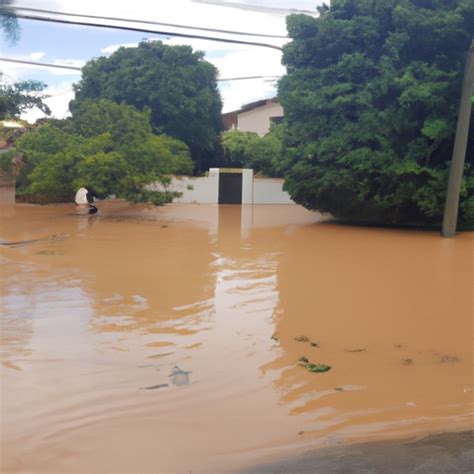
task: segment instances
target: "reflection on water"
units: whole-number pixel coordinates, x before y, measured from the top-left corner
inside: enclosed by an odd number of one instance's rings
[[[77,217],[72,206],[43,207],[19,205],[4,208],[0,237],[3,242],[32,241],[23,245],[0,245],[2,269],[1,350],[3,463],[5,469],[54,472],[157,471],[232,468],[320,444],[417,434],[446,429],[472,428],[472,232],[447,241],[432,233],[350,228],[324,223],[321,217],[294,206],[226,206],[174,205],[158,208],[113,202],[102,205],[100,216]],[[312,363],[332,366],[328,373],[311,373],[297,362],[302,356]]]

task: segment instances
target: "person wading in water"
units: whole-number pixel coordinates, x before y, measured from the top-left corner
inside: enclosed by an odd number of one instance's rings
[[[76,192],[75,199],[76,204],[78,205],[80,214],[84,214],[89,215],[96,214],[99,210],[92,204],[94,201],[94,194],[85,188],[83,187]]]

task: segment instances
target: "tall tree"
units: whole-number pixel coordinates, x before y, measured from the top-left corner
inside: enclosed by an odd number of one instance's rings
[[[441,223],[465,58],[474,30],[474,1],[467,0],[333,0],[329,9],[316,19],[301,15],[288,17],[288,30],[293,41],[285,46],[283,61],[289,73],[279,83],[279,96],[285,110],[286,126],[285,145],[287,158],[286,187],[294,199],[309,208],[330,213],[337,217],[379,222],[400,223]],[[474,120],[471,133],[460,207],[460,220],[474,223]]]
[[[219,133],[222,129],[221,118],[222,104],[216,83],[217,71],[213,65],[204,60],[203,52],[194,52],[190,46],[168,46],[158,42],[141,42],[137,48],[121,48],[108,58],[102,57],[92,60],[83,67],[81,81],[75,85],[76,99],[71,105],[71,111],[86,99],[106,98],[115,102],[132,105],[140,110],[151,109],[151,123],[156,133],[163,133],[181,140],[189,146],[193,160],[196,162],[198,170],[202,171],[208,166],[217,146]]]

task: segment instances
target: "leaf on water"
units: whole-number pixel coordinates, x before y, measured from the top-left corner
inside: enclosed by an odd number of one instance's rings
[[[306,367],[309,372],[316,373],[321,373],[329,371],[331,368],[332,367],[324,364],[316,364],[308,363]]]

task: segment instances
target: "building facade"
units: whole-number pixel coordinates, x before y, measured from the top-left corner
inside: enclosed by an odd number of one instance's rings
[[[246,132],[252,132],[256,133],[260,136],[264,136],[269,130],[272,123],[279,123],[283,119],[284,111],[277,98],[271,98],[254,102],[244,105],[241,109],[227,113],[222,115],[224,126],[226,130],[238,130]]]

